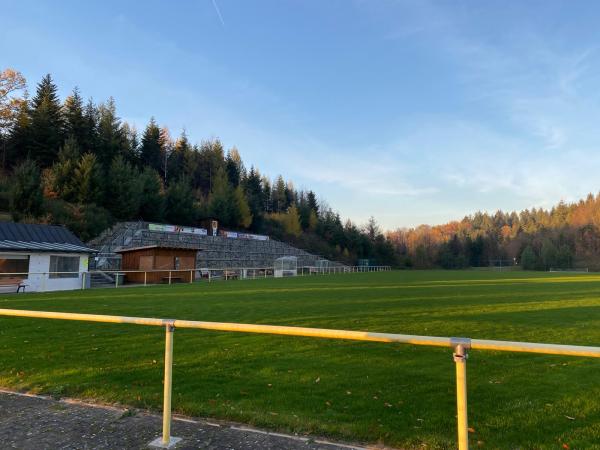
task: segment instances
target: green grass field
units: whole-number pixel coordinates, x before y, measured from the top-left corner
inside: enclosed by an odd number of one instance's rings
[[[201,284],[0,296],[0,307],[26,309],[318,327],[387,332],[588,345],[600,345],[600,276],[516,272],[432,271],[404,271],[271,280],[255,280]],[[173,406],[177,413],[235,420],[266,428],[409,448],[455,448],[455,404],[454,365],[450,349],[191,330],[175,331]],[[0,385],[15,389],[110,402],[161,410],[164,330],[151,327],[13,318],[0,318]],[[470,436],[473,448],[572,448],[600,448],[600,361],[591,359],[472,351],[468,360]]]

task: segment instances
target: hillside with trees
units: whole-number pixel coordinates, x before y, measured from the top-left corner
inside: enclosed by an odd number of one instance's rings
[[[360,258],[368,258],[380,264],[395,264],[395,257],[391,242],[386,239],[374,220],[362,228],[346,220],[344,224],[338,214],[318,201],[315,192],[295,189],[293,183],[281,176],[271,179],[252,166],[247,168],[235,146],[226,150],[217,138],[192,144],[184,132],[175,138],[152,117],[142,132],[119,118],[114,98],[98,104],[84,99],[76,87],[66,99],[61,100],[51,76],[47,75],[38,83],[33,96],[29,98],[26,81],[19,72],[8,69],[0,73],[0,148],[2,152],[0,188],[0,210],[9,211],[13,220],[66,225],[84,240],[89,240],[117,221],[142,220],[196,226],[204,219],[215,218],[225,229],[250,231],[266,234],[331,259],[353,264]]]
[[[393,242],[396,253],[404,265],[420,268],[442,267],[452,269],[493,265],[509,265],[517,263],[525,270],[540,270],[578,268],[587,268],[591,270],[600,270],[600,194],[595,196],[591,194],[584,200],[569,204],[561,202],[549,210],[534,209],[508,213],[499,211],[493,214],[477,213],[464,219],[437,226],[424,225],[409,229],[401,229],[388,233],[387,237]]]

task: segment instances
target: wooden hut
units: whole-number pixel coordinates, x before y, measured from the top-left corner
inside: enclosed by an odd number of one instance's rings
[[[137,247],[117,250],[122,256],[121,270],[125,271],[125,278],[127,282],[142,283],[150,283],[189,282],[193,281],[195,277],[196,255],[198,250],[186,248],[179,248],[157,245]],[[128,271],[140,271],[138,272],[126,272]]]

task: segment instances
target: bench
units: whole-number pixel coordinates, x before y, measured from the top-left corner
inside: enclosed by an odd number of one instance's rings
[[[23,279],[14,277],[9,277],[11,278],[0,278],[0,289],[5,288],[16,288],[16,292],[19,293],[22,289],[24,293],[25,291],[26,286],[23,282]]]

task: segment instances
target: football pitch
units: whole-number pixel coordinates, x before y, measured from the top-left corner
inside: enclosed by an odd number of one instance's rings
[[[521,272],[452,271],[396,271],[389,272],[206,283],[183,285],[90,290],[36,294],[0,294],[0,308],[6,308],[328,328],[439,336],[447,336],[600,346],[600,275]],[[274,430],[330,436],[334,438],[406,448],[452,448],[456,447],[455,376],[451,350],[398,344],[385,344],[195,330],[174,331],[173,412],[187,415],[228,419]],[[156,327],[0,317],[0,386],[24,391],[93,400],[159,410],[162,405],[164,330]],[[592,359],[479,351],[471,351],[468,362],[469,421],[471,448],[600,448],[600,361]]]

